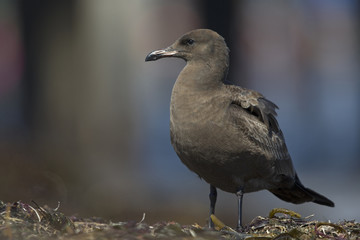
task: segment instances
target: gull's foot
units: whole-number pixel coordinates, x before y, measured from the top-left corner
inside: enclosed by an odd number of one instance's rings
[[[208,228],[211,230],[215,230],[214,222],[212,220],[210,216],[208,224]]]
[[[244,231],[244,227],[242,226],[237,226],[236,228],[236,232],[241,233],[245,232]]]

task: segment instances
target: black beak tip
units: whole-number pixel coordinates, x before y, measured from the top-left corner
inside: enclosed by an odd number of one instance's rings
[[[145,62],[152,61],[158,60],[157,59],[157,55],[153,54],[152,53],[152,52],[148,54],[145,59]]]
[[[150,53],[146,56],[145,61],[145,62],[152,61],[154,60],[154,56]]]

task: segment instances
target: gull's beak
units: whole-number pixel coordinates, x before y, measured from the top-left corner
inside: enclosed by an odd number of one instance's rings
[[[161,58],[167,57],[171,57],[176,56],[176,54],[179,52],[170,47],[169,47],[165,49],[158,50],[151,52],[146,56],[145,61],[153,61],[157,60]]]

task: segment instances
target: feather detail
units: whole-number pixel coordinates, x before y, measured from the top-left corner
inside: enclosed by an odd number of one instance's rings
[[[278,106],[269,100],[268,100],[261,94],[255,91],[243,88],[238,86],[232,85],[225,85],[227,89],[231,92],[232,99],[232,103],[239,105],[249,113],[257,117],[261,122],[265,124],[271,136],[272,132],[279,133],[280,131],[278,123],[276,119],[277,114],[275,109],[278,109]]]

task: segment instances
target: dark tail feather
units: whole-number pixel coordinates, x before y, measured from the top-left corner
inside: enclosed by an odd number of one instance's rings
[[[333,207],[336,205],[333,202],[324,196],[308,188],[305,188],[305,189],[309,194],[313,196],[313,202],[319,204],[331,207]]]
[[[271,189],[270,191],[275,195],[281,199],[285,201],[290,202],[297,204],[303,203],[306,202],[312,202],[323,205],[333,207],[335,206],[333,202],[324,196],[310,189],[303,186],[296,174],[295,178],[295,182],[292,188],[285,188]]]

